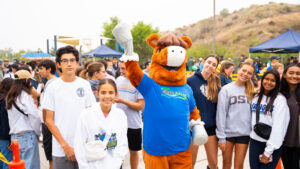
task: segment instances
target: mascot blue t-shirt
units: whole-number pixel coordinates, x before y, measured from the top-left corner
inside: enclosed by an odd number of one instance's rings
[[[142,80],[137,88],[144,98],[146,103],[144,111],[143,147],[146,152],[153,155],[160,156],[164,156],[176,154],[183,151],[187,150],[189,148],[191,135],[190,136],[189,125],[190,114],[195,107],[195,102],[191,88],[186,84],[182,86],[163,86],[158,84],[153,80],[144,74]]]

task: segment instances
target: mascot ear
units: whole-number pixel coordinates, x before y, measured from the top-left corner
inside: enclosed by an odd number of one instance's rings
[[[161,37],[157,34],[150,34],[152,35],[148,36],[146,40],[149,45],[154,48],[157,47],[157,43],[160,38]]]
[[[187,45],[185,49],[187,49],[191,47],[192,46],[192,42],[191,39],[185,36],[181,37],[182,40],[187,43]]]

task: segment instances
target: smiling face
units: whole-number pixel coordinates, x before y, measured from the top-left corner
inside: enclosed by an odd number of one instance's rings
[[[288,68],[287,72],[283,75],[286,79],[287,83],[294,85],[296,85],[300,83],[300,68],[296,66],[291,66],[293,67]]]
[[[237,80],[242,83],[244,83],[251,79],[253,75],[254,71],[254,68],[252,66],[245,64],[238,70],[238,75]]]
[[[107,83],[104,84],[99,87],[98,94],[100,102],[100,107],[103,108],[111,108],[112,105],[114,101],[114,99],[117,95],[117,91],[115,89],[111,84]]]
[[[274,74],[270,73],[268,73],[262,81],[262,86],[264,89],[264,94],[266,95],[276,87],[276,79]]]
[[[230,66],[229,68],[224,70],[226,75],[229,76],[231,75],[234,70],[234,66]]]
[[[211,73],[215,72],[216,69],[218,65],[218,60],[214,57],[208,57],[205,61],[203,66],[203,70],[202,71],[208,74],[213,74]]]

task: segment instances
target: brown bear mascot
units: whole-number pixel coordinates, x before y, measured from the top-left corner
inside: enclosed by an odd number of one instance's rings
[[[186,50],[191,47],[192,43],[188,37],[177,38],[173,33],[161,37],[156,34],[150,35],[147,39],[147,43],[154,48],[153,52],[150,72],[148,76],[143,73],[138,63],[138,55],[133,52],[132,37],[129,28],[129,26],[121,23],[112,32],[120,44],[124,46],[125,50],[125,54],[119,59],[125,62],[127,72],[127,76],[130,81],[144,97],[145,101],[143,136],[143,157],[146,169],[192,169],[192,156],[189,147],[191,140],[191,135],[190,128],[200,123],[200,118],[198,109],[197,109],[191,88],[187,85],[186,68],[187,57]]]

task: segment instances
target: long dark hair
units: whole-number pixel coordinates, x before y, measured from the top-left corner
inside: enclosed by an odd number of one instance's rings
[[[0,84],[0,101],[4,101],[7,95],[7,94],[11,87],[14,80],[11,78],[6,78],[2,80]]]
[[[262,98],[264,94],[265,89],[263,85],[263,81],[268,74],[273,74],[275,77],[276,85],[274,89],[270,91],[267,95],[267,101],[269,98],[269,100],[265,109],[265,113],[269,111],[272,113],[272,109],[271,109],[276,98],[279,92],[280,86],[280,76],[277,70],[273,69],[269,70],[268,70],[263,76],[260,83],[261,83],[261,89],[259,93],[257,94],[259,98],[258,97],[257,106],[257,112],[260,108],[260,105]]]
[[[7,110],[12,108],[13,103],[15,103],[16,99],[20,96],[22,91],[24,91],[29,94],[31,94],[31,88],[32,88],[31,84],[31,80],[29,79],[15,79],[10,89],[7,94],[6,101],[6,108]]]
[[[288,99],[290,96],[290,90],[288,82],[287,82],[285,77],[283,76],[282,75],[281,84],[280,92]],[[296,99],[298,104],[300,107],[300,83],[298,83],[297,86],[296,91],[295,89]],[[299,69],[300,65],[298,64],[291,64],[287,66],[286,66],[284,70],[283,75],[284,75],[286,75],[287,72],[290,67],[298,67]]]

